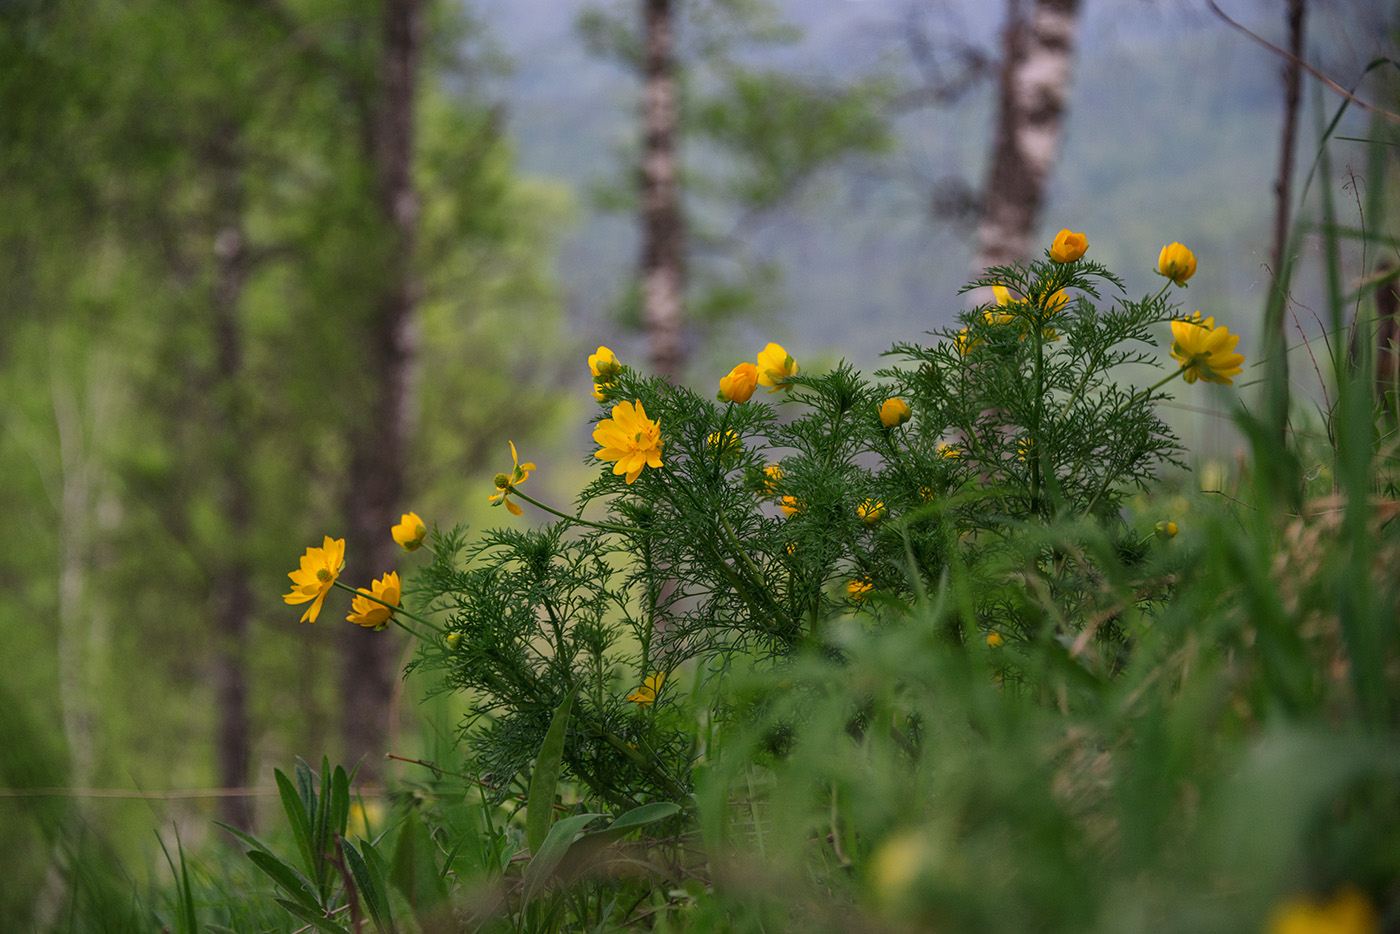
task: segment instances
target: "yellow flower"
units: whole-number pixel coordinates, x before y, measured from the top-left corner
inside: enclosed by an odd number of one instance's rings
[[[1198,323],[1190,319],[1171,321],[1172,340],[1171,353],[1185,371],[1184,378],[1189,384],[1199,379],[1233,386],[1232,377],[1242,372],[1243,355],[1233,352],[1240,339],[1239,335],[1230,335],[1226,326],[1213,326],[1213,317]]]
[[[789,495],[781,497],[780,508],[786,516],[790,517],[799,513],[805,508],[803,503],[799,502],[794,496]]]
[[[769,387],[769,394],[782,389],[786,390],[791,388],[790,379],[798,373],[799,369],[798,365],[782,346],[770,342],[757,357],[758,383]]]
[[[634,702],[639,706],[646,706],[654,703],[665,679],[665,672],[658,672],[645,678],[641,687],[628,696],[627,700]]]
[[[981,339],[972,338],[968,335],[967,328],[962,328],[955,337],[955,344],[956,348],[961,355],[965,355],[975,348],[983,343]]]
[[[1089,246],[1086,234],[1073,232],[1067,229],[1062,229],[1055,237],[1049,250],[1049,258],[1055,262],[1060,263],[1072,262],[1082,258]]]
[[[882,424],[886,427],[891,428],[899,426],[910,420],[912,414],[910,407],[902,398],[894,397],[884,401],[880,407],[879,414]]]
[[[595,382],[604,384],[609,383],[622,372],[622,366],[614,353],[605,346],[599,346],[596,353],[588,357],[588,362],[592,376]]]
[[[1163,247],[1159,254],[1157,273],[1182,286],[1196,273],[1197,261],[1192,251],[1176,241]]]
[[[945,459],[958,459],[962,457],[962,452],[960,448],[954,445],[947,443],[941,443],[937,445],[936,452],[939,457]]]
[[[886,510],[882,502],[872,499],[865,499],[857,508],[857,514],[863,524],[874,525],[880,522],[886,515]]]
[[[721,455],[735,454],[742,449],[742,444],[737,434],[731,430],[726,430],[721,438],[720,432],[712,432],[707,438],[707,442],[710,447],[718,450]]]
[[[779,464],[773,463],[765,466],[763,470],[765,477],[763,489],[764,494],[768,496],[776,496],[778,492],[778,484],[781,480],[783,476],[783,472]]]
[[[381,824],[383,816],[383,807],[377,799],[371,798],[352,802],[349,808],[346,838],[372,839],[373,829]]]
[[[988,632],[986,639],[986,644],[991,648],[1001,647],[1004,643],[1004,639],[998,631],[993,630]]]
[[[872,590],[874,586],[872,581],[868,577],[864,577],[853,578],[849,580],[846,586],[848,597],[854,601],[863,601]]]
[[[1340,890],[1330,901],[1318,902],[1308,898],[1293,898],[1282,903],[1273,912],[1267,925],[1267,934],[1378,934],[1380,926],[1375,910],[1366,895],[1352,886]]]
[[[512,472],[508,475],[503,473],[495,475],[494,484],[497,492],[488,496],[488,500],[495,505],[505,505],[510,513],[517,516],[522,515],[523,511],[519,505],[508,500],[508,495],[514,488],[526,480],[531,472],[537,469],[534,462],[520,463],[513,442],[508,442],[512,453],[513,465]]]
[[[611,418],[600,421],[593,432],[593,439],[603,447],[593,455],[598,459],[616,462],[613,468],[614,475],[624,475],[628,485],[635,481],[645,466],[660,468],[662,464],[660,454],[663,443],[658,423],[648,418],[641,401],[635,403],[623,401],[614,406]]]
[[[720,380],[718,398],[723,401],[742,403],[748,401],[752,396],[759,381],[758,368],[753,363],[743,362],[734,367],[729,374]]]
[[[991,286],[998,307],[1010,307],[1018,304],[1018,300],[1014,299],[1009,289],[1005,285],[995,284]],[[995,312],[988,308],[983,314],[984,319],[988,324],[997,325],[1004,325],[1014,321],[1015,315],[1010,312]]]
[[[299,570],[287,574],[292,582],[292,591],[284,595],[284,602],[288,604],[298,604],[312,601],[312,605],[305,611],[300,621],[314,623],[321,609],[325,596],[333,586],[344,565],[345,539],[334,540],[325,535],[322,548],[309,547],[300,561]]]
[[[1169,539],[1175,537],[1179,532],[1178,526],[1173,522],[1169,520],[1162,520],[1156,523],[1155,528],[1156,533],[1160,538]]]
[[[426,527],[422,519],[414,511],[402,515],[400,523],[392,527],[391,533],[394,540],[407,551],[414,551],[422,545],[427,533]]]
[[[355,596],[352,600],[351,612],[347,618],[349,622],[371,629],[384,629],[394,614],[394,609],[362,596]],[[388,572],[380,580],[371,582],[371,591],[360,590],[361,595],[367,593],[381,601],[399,606],[401,598],[401,582],[396,572]]]
[[[1034,446],[1034,439],[1027,437],[1018,441],[1017,446],[1017,460],[1023,463],[1027,461],[1027,456],[1033,452]]]

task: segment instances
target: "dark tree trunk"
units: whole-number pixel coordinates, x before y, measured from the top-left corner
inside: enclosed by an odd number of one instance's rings
[[[1290,207],[1297,134],[1297,118],[1300,98],[1301,70],[1299,63],[1303,51],[1306,7],[1306,0],[1288,0],[1289,51],[1292,57],[1284,63],[1282,74],[1285,100],[1284,120],[1281,133],[1279,174],[1275,184],[1276,211],[1273,244],[1271,258],[1275,283],[1266,315],[1266,353],[1275,366],[1269,381],[1268,408],[1272,424],[1280,443],[1286,439],[1289,402],[1287,343],[1285,333],[1286,291],[1288,279],[1286,251],[1290,224]]]
[[[1071,83],[1080,0],[1033,0],[1027,13],[1025,0],[1010,0],[1003,42],[999,113],[989,171],[985,185],[972,274],[979,275],[986,267],[1030,259],[1050,176],[1059,151]]]
[[[640,265],[643,322],[648,336],[650,361],[658,374],[677,375],[686,357],[683,294],[683,223],[679,200],[677,153],[678,102],[675,57],[676,0],[643,0],[643,148],[641,166],[641,215],[642,237]]]
[[[239,311],[248,275],[248,255],[243,228],[245,201],[242,154],[236,128],[224,126],[217,131],[210,150],[214,181],[214,236],[215,276],[211,305],[211,323],[216,355],[215,392],[216,498],[230,547],[220,552],[211,575],[212,622],[215,628],[214,676],[217,710],[217,766],[220,786],[230,789],[246,789],[251,759],[246,670],[249,622],[254,607],[247,550],[252,521],[252,488],[246,451],[247,425],[244,400],[244,342]],[[231,796],[219,800],[220,819],[245,831],[252,828],[252,809],[247,797]]]
[[[353,587],[364,587],[395,566],[400,552],[389,533],[403,505],[408,424],[409,383],[414,354],[413,334],[415,299],[412,266],[418,206],[411,179],[417,66],[422,32],[420,0],[384,0],[378,88],[369,142],[377,202],[386,238],[384,281],[366,336],[363,369],[369,403],[352,429],[346,511],[349,521],[345,580]],[[399,643],[393,629],[378,632],[350,626],[343,644],[341,695],[342,734],[348,763],[360,762],[360,776],[371,781],[379,778],[391,731],[391,711]]]

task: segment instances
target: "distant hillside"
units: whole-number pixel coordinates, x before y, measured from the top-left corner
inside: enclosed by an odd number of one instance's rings
[[[1151,268],[1161,244],[1178,239],[1196,250],[1202,265],[1188,292],[1191,304],[1227,315],[1247,335],[1262,300],[1281,105],[1277,60],[1212,17],[1198,3],[1089,0],[1067,135],[1046,215],[1045,240],[1063,225],[1088,232],[1094,257],[1120,271],[1135,294],[1159,287]],[[954,109],[914,113],[900,120],[901,148],[887,160],[826,173],[792,206],[757,226],[753,247],[782,265],[784,276],[777,316],[743,338],[743,347],[765,335],[809,355],[828,349],[871,369],[889,342],[949,324],[961,306],[956,291],[968,273],[970,231],[930,217],[930,182],[950,173],[980,183],[990,132],[992,97],[989,87]],[[566,241],[560,272],[581,341],[618,340],[609,311],[632,271],[636,244],[630,220],[589,211],[587,188],[617,172],[617,153],[630,137],[635,96],[633,80],[616,68],[588,57],[572,32],[579,0],[489,0],[481,5],[496,36],[518,66],[504,89],[510,120],[525,170],[563,178],[580,193],[580,223]],[[800,47],[782,52],[784,64],[817,72],[903,62],[899,31],[906,0],[792,0],[786,8],[808,37]],[[995,5],[976,0],[961,19],[988,47],[995,45]],[[1270,12],[1259,28],[1276,37],[1283,19],[1275,4],[1234,3],[1236,14]],[[1314,150],[1305,146],[1301,160],[1306,167]]]

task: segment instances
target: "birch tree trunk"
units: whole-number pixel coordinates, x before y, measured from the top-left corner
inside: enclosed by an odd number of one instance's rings
[[[360,588],[395,567],[400,552],[389,533],[402,507],[409,423],[408,400],[414,349],[415,290],[411,271],[418,206],[411,178],[416,80],[422,32],[421,0],[384,0],[377,98],[368,139],[375,184],[375,195],[387,243],[384,284],[367,330],[362,373],[368,384],[369,403],[352,429],[346,512],[349,521],[345,581]],[[342,643],[341,728],[348,765],[361,762],[361,778],[377,780],[391,734],[391,708],[400,645],[394,630],[375,631],[349,626]]]
[[[1027,0],[1009,0],[1003,47],[999,109],[990,168],[984,190],[972,275],[979,275],[986,267],[1030,259],[1050,175],[1059,152],[1071,82],[1080,0],[1032,0],[1027,12]],[[978,304],[986,298],[974,293],[971,299]]]
[[[686,358],[683,292],[683,225],[679,199],[677,144],[679,118],[675,53],[676,0],[643,0],[643,147],[641,167],[641,215],[642,237],[640,264],[643,322],[648,337],[650,361],[658,374],[677,375]]]

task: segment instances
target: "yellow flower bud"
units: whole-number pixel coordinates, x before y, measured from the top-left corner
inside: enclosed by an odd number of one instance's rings
[[[986,637],[986,644],[990,647],[994,648],[1001,647],[1004,643],[1004,639],[998,631],[993,630],[988,633]]]
[[[755,364],[744,362],[734,367],[729,374],[720,380],[718,398],[723,401],[738,403],[747,402],[752,396],[758,384],[759,378],[758,368]]]
[[[1089,245],[1086,234],[1073,232],[1067,229],[1062,229],[1055,237],[1049,250],[1049,256],[1052,261],[1059,263],[1066,263],[1075,261],[1081,258],[1087,250]]]
[[[1157,273],[1168,278],[1178,285],[1183,285],[1196,273],[1197,261],[1192,251],[1176,241],[1163,247],[1159,254]]]
[[[400,523],[392,527],[391,534],[394,540],[407,551],[413,551],[421,547],[427,534],[426,525],[416,513],[411,512],[402,515]]]
[[[1163,520],[1156,523],[1155,530],[1157,535],[1162,538],[1167,539],[1173,538],[1177,535],[1179,530],[1177,524],[1169,520]]]
[[[895,397],[885,400],[882,404],[879,411],[880,418],[883,425],[888,428],[898,427],[911,419],[911,410],[909,406],[902,398]]]
[[[588,363],[595,382],[600,383],[608,383],[622,371],[622,366],[615,354],[605,346],[599,346],[596,353],[589,356]]]

